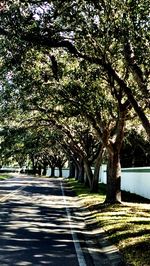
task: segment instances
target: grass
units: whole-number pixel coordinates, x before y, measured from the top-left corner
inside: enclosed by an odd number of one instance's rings
[[[105,185],[101,184],[99,188],[99,193],[93,194],[89,192],[89,189],[84,187],[83,185],[72,179],[68,181],[72,187],[81,200],[81,204],[88,207],[91,211],[91,213],[98,224],[98,226],[103,228],[106,233],[113,244],[114,244],[118,247],[124,258],[129,265],[140,266],[150,266],[150,200],[145,199],[141,197],[126,192],[122,192],[122,197],[123,201],[122,204],[109,205],[104,204],[105,194]]]
[[[11,177],[10,176],[10,175],[5,174],[1,174],[0,176],[0,180],[4,180]]]

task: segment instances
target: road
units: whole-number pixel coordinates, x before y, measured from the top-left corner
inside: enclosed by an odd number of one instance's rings
[[[8,180],[0,182],[0,263],[1,266],[22,266],[33,265],[37,266],[42,265],[67,266],[94,266],[90,255],[85,251],[83,237],[79,238],[82,233],[83,225],[82,221],[76,217],[73,212],[74,207],[73,200],[73,194],[72,196],[68,190],[64,189],[63,180],[58,178],[54,179],[39,178],[23,176],[19,176]]]

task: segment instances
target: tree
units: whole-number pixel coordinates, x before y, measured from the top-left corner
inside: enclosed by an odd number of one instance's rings
[[[100,166],[104,148],[108,149],[107,150],[108,158],[108,173],[107,196],[106,201],[113,202],[120,201],[120,183],[121,175],[120,156],[120,152],[123,140],[125,123],[127,118],[127,115],[130,109],[130,102],[126,99],[124,94],[120,88],[116,89],[110,81],[99,79],[97,68],[93,67],[92,69],[89,65],[81,62],[80,68],[74,70],[74,76],[70,72],[70,81],[68,78],[68,84],[65,84],[64,90],[65,94],[63,97],[67,110],[73,106],[79,111],[93,127],[95,129],[97,137],[99,143],[101,143],[97,162]],[[88,167],[88,164],[85,163],[85,168],[92,181],[91,184],[91,188],[95,180],[98,185],[98,178],[95,173],[93,178],[92,173]],[[111,86],[111,93],[106,93],[107,86]]]
[[[27,153],[26,153],[23,141],[24,136],[25,136],[23,131],[21,129],[17,130],[15,130],[15,128],[5,128],[1,129],[1,134],[0,132],[1,137],[0,154],[2,165],[8,164],[6,163],[13,160],[16,164],[17,163],[20,168],[21,168],[24,166],[26,159],[26,157]]]
[[[115,202],[115,201],[119,200],[120,190],[119,192],[120,176],[120,161],[119,154],[123,137],[123,130],[125,118],[125,112],[128,105],[128,100],[123,104],[122,102],[124,95],[121,90],[115,88],[109,79],[104,82],[103,79],[99,79],[99,72],[96,67],[90,68],[90,66],[81,61],[79,70],[77,70],[79,65],[76,61],[74,65],[71,60],[72,70],[69,65],[69,77],[66,82],[65,80],[68,75],[68,70],[66,70],[66,74],[58,86],[58,84],[51,81],[40,86],[41,82],[41,62],[37,57],[38,66],[35,73],[35,68],[31,71],[30,65],[24,63],[25,67],[24,77],[28,77],[27,82],[22,84],[22,79],[18,78],[20,72],[15,71],[12,81],[15,88],[20,88],[19,93],[19,99],[17,107],[21,108],[27,112],[26,124],[31,123],[46,126],[52,126],[62,131],[65,136],[67,136],[69,149],[72,150],[72,155],[76,168],[76,177],[80,179],[83,178],[83,162],[91,191],[97,191],[98,187],[98,178],[99,168],[101,164],[104,147],[107,148],[109,155],[109,162],[110,162],[108,174],[108,185],[107,201]],[[83,125],[83,117],[93,126],[97,133],[98,142],[98,146],[96,150],[93,151],[91,134],[89,136],[85,130],[85,121]],[[40,156],[40,152],[32,157],[33,164],[36,160],[35,168],[39,164]],[[55,168],[56,155],[55,157],[51,155],[51,168]],[[95,161],[95,171],[93,176],[91,165],[94,162],[93,157]],[[42,91],[45,91],[45,86],[49,85],[46,94],[42,95]],[[111,93],[106,93],[107,86],[111,86]],[[34,89],[34,90],[31,96],[30,89],[31,83]],[[82,113],[82,123],[79,119],[75,119],[75,115],[81,118]],[[54,95],[49,94],[50,90],[55,91]],[[28,69],[30,69],[29,75],[28,73]],[[77,122],[77,126],[75,126],[76,120]],[[42,57],[40,54],[40,60]],[[72,121],[71,117],[74,117]],[[69,133],[73,131],[73,134]],[[90,136],[90,141],[88,140]]]
[[[23,121],[24,124],[32,123],[33,118],[40,126],[43,123],[44,126],[52,125],[60,129],[66,135],[71,139],[74,139],[70,133],[71,129],[67,128],[68,121],[69,120],[65,121],[64,117],[73,117],[80,114],[80,110],[75,106],[67,107],[67,105],[63,105],[64,101],[64,96],[61,96],[61,91],[63,91],[63,80],[58,87],[58,82],[53,80],[50,70],[45,62],[43,67],[43,57],[42,53],[36,53],[33,55],[29,52],[27,55],[27,61],[22,62],[21,68],[16,68],[11,79],[13,86],[14,91],[13,95],[16,94],[16,89],[18,94],[17,101],[10,102],[5,105],[3,111],[6,107],[8,113],[8,105],[11,110],[15,103],[15,108],[19,114],[21,109],[26,115]],[[77,171],[76,170],[77,177],[79,170],[80,179],[83,178],[83,173],[81,170],[83,167],[83,157],[87,157],[85,165],[88,172],[89,180],[92,180],[92,172],[90,168],[92,163],[91,158],[88,158],[87,145],[89,149],[91,144],[83,144],[87,147],[84,151],[79,148],[75,147],[76,139],[72,144],[73,153],[77,155],[73,156]],[[78,121],[77,123],[75,138],[77,137],[79,140],[83,142],[83,139],[81,139],[83,132],[76,132],[79,131],[78,125]],[[46,71],[49,73],[49,80],[43,83],[43,75],[40,74]],[[98,184],[98,171],[97,169],[96,181],[97,185],[92,182],[94,181],[89,181],[89,185],[90,183],[96,191]],[[32,67],[33,60],[37,60],[34,63],[34,67]],[[96,164],[100,166],[101,161]],[[32,86],[32,96],[30,92]],[[75,117],[73,121],[76,121]],[[68,76],[68,70],[67,73]],[[55,158],[56,161],[56,155]]]
[[[100,66],[111,78],[115,86],[120,86],[127,96],[130,102],[141,121],[149,137],[150,129],[147,98],[149,77],[148,67],[149,63],[148,58],[149,51],[148,40],[149,37],[148,32],[149,23],[148,8],[148,1],[140,0],[136,3],[133,1],[127,1],[121,2],[119,1],[95,3],[97,2],[92,0],[90,1],[72,2],[66,1],[62,7],[62,1],[41,2],[36,3],[33,1],[28,1],[28,7],[26,2],[18,3],[10,3],[1,10],[3,22],[0,31],[2,36],[3,46],[7,47],[5,55],[6,60],[10,62],[20,60],[20,53],[23,58],[29,46],[36,47],[36,49],[46,48],[46,49],[62,47],[66,48],[73,54],[93,64],[94,63]]]
[[[142,129],[139,133],[136,129],[131,128],[133,129],[130,130],[125,133],[125,137],[122,149],[121,150],[121,161],[122,167],[138,167],[149,166],[150,164],[150,159],[149,161],[150,155],[150,145],[146,138],[145,134],[144,133]]]
[[[80,87],[77,83],[68,87],[71,92],[73,109],[71,109],[73,114],[76,110],[86,114],[86,119],[92,124],[107,150],[109,155],[109,168],[108,175],[112,190],[113,201],[115,201],[115,194],[118,188],[118,175],[119,155],[123,139],[124,125],[130,102],[136,112],[146,130],[148,135],[150,131],[149,121],[148,104],[146,97],[148,90],[148,47],[147,43],[148,37],[147,31],[148,23],[147,9],[145,7],[145,2],[140,0],[137,8],[132,1],[123,3],[119,1],[115,1],[108,3],[103,2],[98,4],[94,1],[81,1],[81,3],[66,1],[62,8],[61,1],[51,1],[50,4],[45,1],[44,6],[40,0],[37,5],[33,1],[29,1],[28,8],[25,3],[11,5],[3,9],[2,15],[6,18],[2,24],[1,31],[3,42],[8,49],[2,49],[2,61],[7,74],[7,67],[16,65],[13,59],[20,58],[15,47],[20,47],[21,51],[22,57],[18,62],[22,62],[26,55],[27,47],[31,46],[30,52],[33,48],[40,51],[41,50],[48,63],[47,53],[53,48],[60,49],[60,47],[67,48],[70,53],[77,57],[79,62],[89,62],[92,68],[96,65],[98,76],[98,80],[102,84],[100,87],[107,91],[107,95],[111,95],[109,99],[105,101],[106,105],[105,111],[92,106],[93,94],[90,96],[89,113],[85,100],[87,91],[89,96],[91,90],[82,90],[83,95],[79,94]],[[56,121],[58,118],[58,111],[54,114],[54,110],[58,105],[59,99],[55,100],[52,96],[52,108],[43,108],[43,98],[35,97],[31,98],[31,105],[46,116],[50,114],[49,120],[54,124],[60,126]],[[50,55],[52,72],[55,80],[59,81],[58,68],[58,63],[55,56]],[[102,93],[100,97],[100,102],[103,107],[103,104]],[[46,83],[48,80],[47,72],[44,76]],[[7,36],[13,39],[12,46]],[[19,32],[19,39],[15,38]],[[57,86],[50,86],[55,89]],[[22,13],[25,8],[26,13]],[[72,100],[76,97],[76,102]],[[86,106],[84,109],[82,103]],[[145,52],[143,54],[143,46]],[[113,104],[109,104],[112,100]],[[13,11],[15,15],[15,20],[14,18]],[[115,109],[115,115],[113,114]]]

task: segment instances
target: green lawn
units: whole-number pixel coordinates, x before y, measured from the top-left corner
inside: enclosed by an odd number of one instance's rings
[[[9,176],[11,175],[4,174],[0,174],[0,180],[4,180],[11,177]]]
[[[100,184],[99,193],[93,194],[89,192],[88,188],[86,188],[73,179],[70,179],[69,182],[72,187],[80,199],[81,204],[88,207],[97,222],[99,227],[102,227],[108,236],[111,241],[118,247],[126,261],[131,265],[138,266],[150,266],[150,200],[147,200],[132,194],[123,192],[122,195],[123,200],[122,204],[110,205],[103,204],[105,197],[105,185]]]

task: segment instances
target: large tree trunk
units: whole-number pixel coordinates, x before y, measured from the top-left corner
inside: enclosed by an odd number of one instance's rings
[[[62,177],[62,166],[59,166],[59,177]]]
[[[32,168],[32,174],[35,175],[36,175],[36,171],[37,165],[35,162],[34,158],[32,157],[31,156]]]
[[[75,176],[75,165],[73,161],[74,160],[70,160],[69,169],[69,174],[68,178],[74,178]]]
[[[120,155],[120,151],[121,149],[124,136],[124,132],[125,120],[127,112],[127,101],[126,104],[120,106],[118,121],[117,126],[114,137],[113,138],[109,140],[107,148],[108,152],[108,156],[107,175],[107,189],[106,198],[105,202],[113,204],[114,203],[121,202],[121,172]]]
[[[85,158],[84,159],[84,166],[86,174],[88,181],[88,183],[91,191],[92,188],[92,185],[93,175],[91,167],[89,164],[88,160]]]
[[[55,167],[53,166],[51,166],[51,177],[54,177],[55,175]]]
[[[42,173],[42,167],[40,163],[38,166],[38,168],[37,172],[40,177]]]
[[[88,178],[86,172],[84,174],[84,184],[86,187],[90,187]]]
[[[73,157],[72,155],[72,161],[70,161],[70,170],[69,177],[76,178],[74,179],[78,180],[79,174],[79,156],[78,158],[75,154]]]
[[[82,172],[81,174],[82,170],[82,157],[79,155],[77,158],[76,155],[73,159],[75,167],[75,176],[74,176],[76,180],[78,180],[79,181],[81,177]]]
[[[45,176],[46,176],[47,168],[47,163],[44,163],[43,167],[43,171],[42,175]]]
[[[97,158],[95,164],[94,168],[94,172],[91,188],[91,192],[96,192],[94,193],[98,192],[99,176],[100,167],[102,163],[102,159],[104,148],[104,146],[102,146],[100,150]]]
[[[78,164],[75,164],[75,180],[78,180],[79,174],[79,169]]]
[[[35,175],[36,175],[36,168],[37,170],[36,165],[34,165],[32,169],[32,174]]]
[[[78,164],[78,170],[79,168],[78,177],[78,181],[82,183],[84,183],[84,165],[83,160],[82,158]]]
[[[105,202],[113,204],[113,203],[117,203],[121,202],[121,187],[120,189],[121,183],[121,173],[120,156],[120,152],[119,150],[115,150],[114,146],[111,151],[110,153],[109,151],[107,170],[107,185],[106,198]]]
[[[33,168],[33,175],[36,175],[37,171],[37,163],[38,162],[34,163]]]

